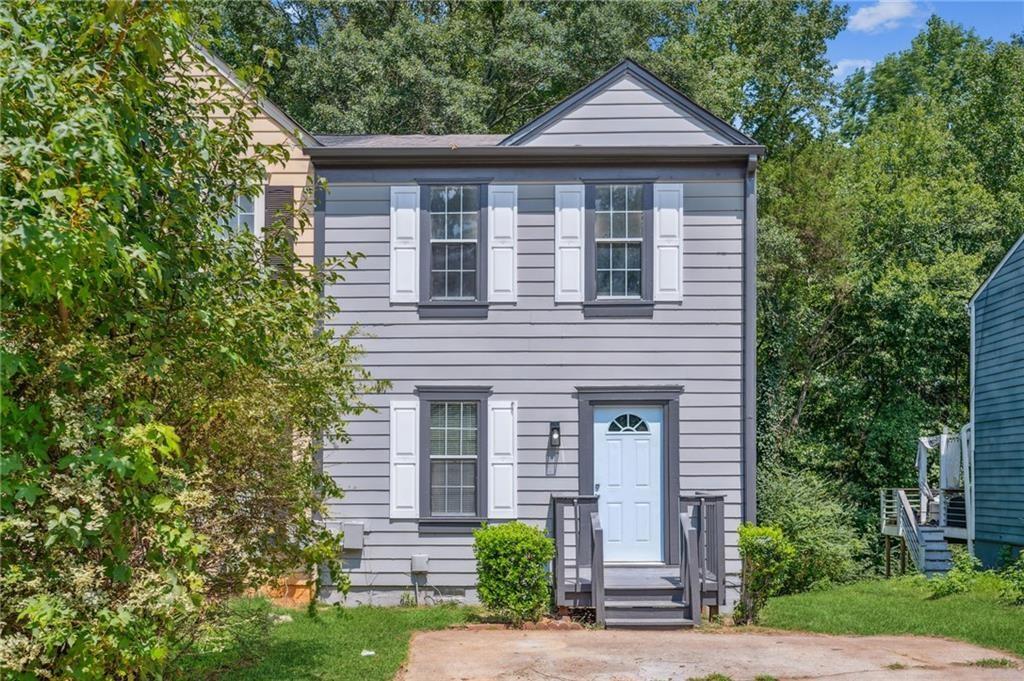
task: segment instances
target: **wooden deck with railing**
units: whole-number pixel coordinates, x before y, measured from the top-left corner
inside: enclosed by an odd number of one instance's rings
[[[596,495],[566,495],[552,497],[552,527],[557,548],[552,572],[556,605],[560,608],[594,608],[597,623],[611,627],[679,627],[700,625],[703,606],[714,612],[725,603],[725,565],[724,496],[697,493],[681,495],[678,528],[680,535],[680,555],[671,557],[662,564],[607,564],[604,558],[604,536]]]

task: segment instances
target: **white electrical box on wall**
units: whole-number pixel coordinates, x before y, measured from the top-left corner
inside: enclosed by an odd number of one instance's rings
[[[361,551],[364,546],[364,524],[361,522],[345,522],[342,524],[343,538],[343,546],[344,550]]]
[[[426,554],[413,554],[411,558],[411,573],[416,574],[423,574],[428,572],[429,564],[429,556]]]

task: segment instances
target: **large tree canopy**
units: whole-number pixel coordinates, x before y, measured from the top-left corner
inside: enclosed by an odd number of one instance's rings
[[[914,440],[920,435],[963,424],[968,418],[969,321],[963,305],[1024,228],[1024,81],[1024,43],[992,43],[963,28],[933,17],[908,50],[885,58],[871,73],[857,72],[843,86],[832,128],[809,142],[777,150],[762,175],[759,359],[759,439],[761,455],[770,461],[819,471],[838,481],[860,506],[864,525],[870,526],[879,487],[905,485],[913,481]]]
[[[511,132],[626,57],[633,57],[727,120],[736,118],[765,144],[781,142],[820,123],[830,86],[831,67],[824,56],[825,42],[842,30],[845,10],[827,0],[640,2],[476,2],[396,1],[376,3],[284,1],[251,5],[225,1],[209,8],[218,23],[212,45],[239,66],[259,61],[262,47],[275,49],[283,57],[271,73],[270,96],[308,127],[316,131],[354,134],[391,133]]]
[[[291,253],[282,224],[262,241],[226,229],[237,196],[259,192],[266,165],[282,159],[283,149],[252,144],[253,100],[219,79],[184,77],[196,54],[187,8],[173,2],[45,3],[17,0],[0,4],[0,214],[2,222],[0,525],[0,676],[7,678],[140,678],[160,675],[186,652],[225,599],[295,568],[338,561],[340,538],[314,521],[324,495],[341,493],[315,463],[313,434],[343,436],[343,417],[364,408],[358,395],[368,389],[349,340],[318,331],[317,323],[337,308],[319,292],[330,275],[302,267]]]

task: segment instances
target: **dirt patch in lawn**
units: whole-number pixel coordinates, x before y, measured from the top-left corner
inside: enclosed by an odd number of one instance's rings
[[[484,680],[521,681],[567,681],[684,680],[719,674],[735,681],[752,680],[759,676],[784,680],[836,678],[864,681],[905,681],[951,679],[999,681],[1024,678],[1024,663],[1012,656],[965,643],[933,638],[877,636],[863,637],[771,632],[738,633],[679,631],[573,630],[569,631],[449,630],[414,634],[407,665],[398,677],[404,681],[480,681]],[[979,660],[1005,660],[1004,666],[978,665]]]

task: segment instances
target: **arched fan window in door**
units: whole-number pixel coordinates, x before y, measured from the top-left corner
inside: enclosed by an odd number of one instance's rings
[[[622,414],[615,418],[609,426],[608,432],[613,433],[646,433],[650,431],[647,423],[643,419],[636,415],[635,414]]]

